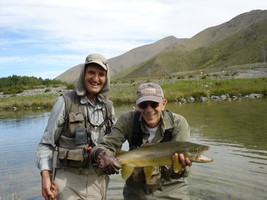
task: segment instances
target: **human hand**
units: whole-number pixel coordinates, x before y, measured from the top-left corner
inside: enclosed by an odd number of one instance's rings
[[[55,181],[51,184],[50,172],[46,170],[44,171],[42,171],[42,196],[43,196],[45,200],[56,200],[57,194],[57,186]]]
[[[118,162],[113,153],[110,152],[105,150],[101,149],[97,157],[96,162],[99,168],[103,170],[105,173],[110,174],[118,174],[121,167],[120,163]]]
[[[182,154],[175,153],[172,157],[172,168],[174,173],[177,173],[182,174],[187,166],[191,166],[192,164],[192,163],[189,158],[187,158]]]

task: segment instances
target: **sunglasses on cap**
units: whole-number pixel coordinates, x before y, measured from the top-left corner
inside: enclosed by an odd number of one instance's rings
[[[159,106],[159,102],[143,102],[139,104],[138,103],[138,107],[142,109],[146,109],[149,105],[154,109],[158,107]]]

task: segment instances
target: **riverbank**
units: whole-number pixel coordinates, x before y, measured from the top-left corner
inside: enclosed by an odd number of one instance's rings
[[[261,98],[267,95],[267,68],[261,68],[257,69],[249,69],[237,71],[231,73],[228,71],[215,72],[206,74],[202,72],[198,73],[178,74],[174,76],[156,79],[138,80],[132,80],[120,82],[111,82],[110,98],[116,105],[125,104],[133,104],[135,101],[136,88],[143,82],[156,82],[160,84],[164,91],[166,99],[170,102],[184,103],[200,101],[200,102],[213,101],[230,101],[244,99],[250,99]],[[70,91],[64,86],[54,88],[45,88],[29,90],[26,90],[21,93],[12,95],[5,95],[0,93],[0,110],[37,109],[50,109],[58,96],[63,93]]]

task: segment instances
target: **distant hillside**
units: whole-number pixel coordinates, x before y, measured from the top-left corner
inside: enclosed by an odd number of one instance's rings
[[[263,62],[263,48],[267,49],[267,11],[260,11],[253,11],[240,15],[232,20],[219,26],[207,29],[198,34],[189,40],[185,41],[185,45],[191,43],[191,47],[186,46],[186,52],[179,44],[169,47],[154,57],[141,64],[132,67],[116,75],[116,78],[130,78],[168,75],[172,73],[192,70],[196,70],[208,68],[220,68],[229,66],[246,64],[259,62]],[[196,42],[191,42],[191,40],[197,41],[201,41],[200,37],[207,41],[201,45],[203,46],[196,48],[200,44]],[[207,36],[212,32],[212,29],[214,34],[209,41]],[[236,26],[237,26],[239,31],[238,32]],[[244,25],[240,25],[241,22]],[[225,34],[221,34],[222,31]]]
[[[163,50],[177,43],[182,44],[186,41],[182,39],[177,39],[177,38],[173,36],[169,36],[169,37],[164,38],[154,43],[135,48],[119,56],[109,59],[109,64],[111,67],[111,75],[114,75],[120,72],[126,68],[139,64],[156,55],[162,51]]]
[[[111,71],[111,76],[112,76],[116,74],[125,69],[140,63],[156,55],[168,47],[173,45],[177,43],[181,43],[181,44],[186,40],[182,39],[178,39],[173,36],[169,36],[169,37],[164,38],[154,43],[135,48],[119,56],[112,58],[108,60]],[[82,63],[71,68],[62,74],[55,78],[57,79],[65,82],[72,83],[76,82],[78,78]]]
[[[64,82],[71,83],[76,83],[79,77],[82,65],[83,64],[78,64],[80,65],[77,65],[69,69],[55,78],[56,80],[60,80]]]
[[[188,70],[195,70],[207,68],[223,67],[227,66],[252,63],[255,62],[262,62],[263,58],[262,53],[262,49],[267,47],[266,35],[267,35],[266,27],[267,23],[267,10],[253,10],[253,11],[241,14],[226,22],[220,25],[208,28],[198,33],[190,39],[178,39],[173,36],[166,37],[154,43],[135,48],[119,56],[109,59],[111,70],[113,80],[123,78],[129,78],[153,76],[160,76],[176,72]],[[76,81],[79,73],[80,64],[59,75],[56,79],[72,83]]]
[[[207,46],[213,44],[230,36],[242,30],[246,29],[252,25],[267,19],[267,11],[265,10],[255,10],[241,14],[226,22],[220,25],[208,28],[200,32],[185,42],[185,47],[190,50],[191,49],[195,49],[199,47]]]

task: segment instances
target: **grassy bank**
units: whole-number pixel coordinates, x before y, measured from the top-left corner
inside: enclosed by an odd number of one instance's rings
[[[25,96],[15,96],[0,98],[0,112],[1,110],[20,109],[50,109],[52,106],[54,102],[59,95],[60,94],[37,94],[39,95]]]
[[[244,96],[252,93],[256,93],[263,94],[265,97],[267,94],[267,78],[259,78],[257,79],[236,79],[214,80],[205,79],[201,80],[162,80],[154,81],[159,83],[162,87],[165,93],[165,97],[171,102],[172,101],[180,100],[182,98],[194,97],[194,98],[198,99],[202,96],[209,97],[212,95],[219,95],[228,94],[231,96]],[[59,94],[40,94],[42,95],[24,96],[16,96],[0,98],[0,110],[19,109],[50,109],[55,101]],[[135,102],[136,89],[142,81],[118,83],[111,84],[110,98],[113,100],[114,104],[118,104],[131,103]],[[151,80],[146,80],[142,82],[148,82]]]
[[[184,98],[188,98],[192,96],[198,100],[201,96],[210,97],[211,95],[215,95],[219,96],[221,95],[228,94],[231,96],[244,96],[253,93],[263,94],[265,97],[267,94],[267,78],[260,78],[258,79],[236,79],[214,80],[205,79],[203,80],[160,80],[158,81],[164,91],[165,95],[169,102],[178,101]],[[116,103],[134,103],[136,96],[136,90],[140,83],[116,84],[112,87],[110,98]]]
[[[214,80],[210,80],[204,79],[206,80],[192,81],[178,81],[173,84],[168,83],[162,84],[162,88],[166,91],[166,97],[169,101],[173,101],[176,99],[180,100],[182,98],[187,98],[192,96],[198,99],[202,96],[209,97],[212,95],[220,96],[221,95],[228,94],[231,96],[243,96],[248,95],[252,93],[256,93],[263,94],[265,97],[267,94],[267,78],[261,78],[259,79],[236,79]]]

